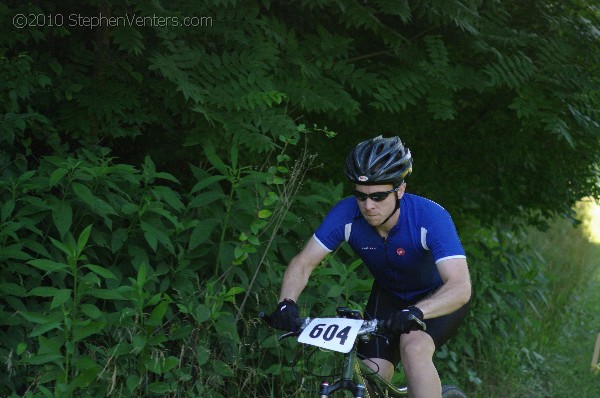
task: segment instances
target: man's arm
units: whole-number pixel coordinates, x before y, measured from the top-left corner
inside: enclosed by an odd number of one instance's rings
[[[448,314],[458,309],[469,301],[471,296],[471,285],[469,271],[466,259],[458,258],[440,261],[437,265],[441,277],[444,283],[435,293],[415,305],[423,312],[425,319],[433,318]]]
[[[300,294],[306,286],[310,275],[316,267],[325,257],[328,253],[312,236],[302,251],[293,258],[286,269],[282,282],[279,299],[280,302],[285,299],[290,299],[297,301]]]

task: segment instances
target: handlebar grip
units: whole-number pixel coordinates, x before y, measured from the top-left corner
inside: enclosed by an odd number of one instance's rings
[[[426,323],[422,321],[417,317],[411,314],[408,317],[409,320],[413,321],[413,322],[417,328],[412,330],[419,330],[426,331]],[[380,330],[386,330],[385,323],[386,321],[382,320],[378,320],[377,323],[377,329]]]
[[[425,322],[424,322],[417,317],[413,315],[411,315],[410,314],[409,319],[413,321],[418,325],[418,329],[424,331],[426,331],[426,326]]]

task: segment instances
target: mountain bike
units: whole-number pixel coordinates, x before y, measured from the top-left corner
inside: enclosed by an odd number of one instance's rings
[[[376,333],[381,327],[381,320],[364,320],[360,311],[350,309],[346,307],[338,307],[336,310],[338,317],[334,318],[305,318],[298,332],[292,332],[286,333],[279,337],[279,341],[291,337],[298,337],[298,342],[321,348],[325,350],[343,353],[343,359],[341,365],[342,370],[334,382],[322,381],[317,392],[319,398],[332,397],[337,391],[350,391],[355,398],[396,398],[410,396],[407,386],[396,386],[384,379],[360,358],[356,349],[359,341],[371,338],[386,338]],[[465,394],[457,387],[449,385],[442,385],[442,398],[466,398]],[[424,322],[413,316],[413,320],[420,330],[425,330],[426,326]],[[258,316],[269,324],[269,316],[261,312]]]

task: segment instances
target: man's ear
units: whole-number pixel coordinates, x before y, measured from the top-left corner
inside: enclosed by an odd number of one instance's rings
[[[401,198],[405,192],[406,187],[406,183],[404,181],[399,187],[398,191],[396,192],[398,200],[399,199],[401,199]]]

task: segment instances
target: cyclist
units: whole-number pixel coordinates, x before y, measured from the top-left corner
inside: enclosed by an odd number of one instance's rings
[[[306,245],[290,262],[283,277],[278,306],[271,316],[271,325],[280,330],[297,331],[299,314],[296,302],[315,267],[345,240],[367,266],[374,277],[374,282],[365,311],[367,318],[384,320],[389,344],[384,340],[375,338],[359,345],[359,352],[368,364],[388,381],[392,378],[395,366],[401,361],[406,375],[411,397],[441,397],[441,382],[433,361],[434,352],[453,334],[467,314],[471,293],[471,285],[466,256],[449,213],[435,202],[406,192],[405,178],[411,173],[413,160],[411,154],[398,137],[385,138],[380,136],[360,143],[348,154],[344,172],[354,185],[354,196],[343,199],[332,209]],[[415,331],[411,314],[426,322],[426,331]]]

